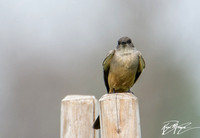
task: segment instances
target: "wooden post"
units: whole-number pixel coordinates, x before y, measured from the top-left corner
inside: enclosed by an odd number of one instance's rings
[[[61,105],[61,131],[60,138],[94,138],[96,137],[95,130],[92,128],[93,124],[94,121],[96,117],[95,114],[96,106],[95,108],[96,100],[94,96],[87,96],[73,95],[69,95],[71,96],[67,96],[62,100]]]
[[[105,94],[100,100],[100,113],[101,133],[101,138],[141,138],[140,122],[139,115],[139,110],[137,97],[130,93],[117,93],[113,94]]]

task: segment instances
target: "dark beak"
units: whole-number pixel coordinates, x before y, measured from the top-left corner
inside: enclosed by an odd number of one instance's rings
[[[126,42],[122,42],[122,46],[125,47],[126,46]]]

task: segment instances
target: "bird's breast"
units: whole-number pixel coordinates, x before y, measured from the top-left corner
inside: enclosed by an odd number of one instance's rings
[[[138,54],[134,52],[124,53],[118,53],[116,52],[110,64],[110,69],[108,79],[109,87],[111,88],[111,92],[114,87],[115,91],[127,91],[134,83],[135,75],[138,67],[139,59]]]
[[[111,62],[110,66],[111,68],[110,67],[111,71],[113,68],[114,70],[121,69],[129,69],[133,70],[138,67],[138,56],[137,52],[128,52],[130,53],[126,52],[128,53],[116,53],[114,56],[112,61]]]

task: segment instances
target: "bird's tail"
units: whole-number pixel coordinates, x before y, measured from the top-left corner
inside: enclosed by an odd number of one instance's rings
[[[100,121],[99,116],[98,116],[93,125],[93,128],[96,129],[100,129]]]

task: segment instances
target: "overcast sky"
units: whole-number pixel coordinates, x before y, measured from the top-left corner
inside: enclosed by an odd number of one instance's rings
[[[135,90],[141,91],[145,90],[140,87],[142,84],[153,87],[156,86],[155,74],[163,67],[167,69],[173,67],[187,80],[192,83],[192,86],[196,100],[195,102],[199,104],[200,80],[200,65],[199,61],[200,57],[200,10],[199,6],[200,2],[196,0],[128,0],[123,1],[117,0],[104,1],[84,0],[16,0],[0,0],[0,87],[0,137],[58,137],[59,135],[59,107],[60,101],[66,94],[87,94],[94,95],[98,98],[102,96],[105,92],[104,82],[102,76],[102,63],[108,51],[116,47],[118,39],[123,36],[128,36],[132,38],[134,44],[142,53],[145,59],[147,66],[143,76],[136,86]],[[152,132],[147,131],[144,135],[148,135]],[[49,110],[49,117],[45,116]],[[145,94],[138,95],[142,98]],[[161,70],[160,74],[165,74]]]

